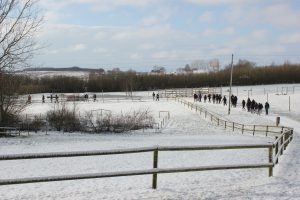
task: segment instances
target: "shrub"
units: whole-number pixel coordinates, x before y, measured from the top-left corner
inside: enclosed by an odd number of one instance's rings
[[[99,133],[100,132],[124,132],[128,131],[135,130],[152,127],[154,123],[154,119],[149,110],[138,110],[140,111],[129,112],[124,114],[118,115],[113,116],[111,113],[107,113],[104,115],[98,116],[100,115],[94,116],[96,115],[92,113],[88,113],[86,114],[85,123],[85,129],[86,131]]]
[[[81,129],[80,121],[79,120],[75,114],[75,113],[70,111],[66,109],[64,105],[61,108],[47,112],[47,121],[48,121],[50,126],[54,128],[58,131],[62,131],[60,130],[71,132],[76,131],[80,131]]]

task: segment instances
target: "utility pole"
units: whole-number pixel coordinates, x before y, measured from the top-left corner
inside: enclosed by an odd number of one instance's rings
[[[232,80],[233,66],[233,55],[232,53],[231,67],[230,82],[230,87],[229,92],[228,103],[229,101],[228,106],[228,115],[230,115],[231,103],[231,94],[232,84]]]

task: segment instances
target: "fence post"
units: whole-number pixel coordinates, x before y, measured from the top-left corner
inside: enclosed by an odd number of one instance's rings
[[[283,136],[281,136],[280,143],[280,147],[282,145],[284,141]],[[283,153],[283,148],[281,148],[280,153],[281,156]]]
[[[288,132],[285,132],[283,136],[283,140],[285,144],[286,139],[287,141],[286,133]],[[284,150],[286,150],[286,146],[288,145],[284,144],[283,147],[284,147]]]
[[[278,141],[275,145],[275,156],[277,156],[278,152]],[[278,164],[278,157],[275,161],[275,164]],[[278,138],[278,136],[275,136],[275,140],[279,139]]]
[[[242,126],[242,135],[244,131],[244,123]]]
[[[158,147],[155,151],[154,149],[153,160],[153,167],[155,170],[158,166]],[[152,189],[156,189],[157,187],[157,173],[155,173],[153,174],[152,185]]]
[[[254,137],[255,129],[255,124],[253,127],[253,135]]]
[[[269,148],[269,163],[273,163],[273,146],[272,146],[270,147]],[[273,166],[272,166],[270,167],[269,168],[269,177],[273,176]]]
[[[268,133],[268,125],[266,128],[266,137]]]

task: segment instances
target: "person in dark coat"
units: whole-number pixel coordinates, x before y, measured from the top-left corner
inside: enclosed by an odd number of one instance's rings
[[[269,103],[267,101],[265,104],[265,109],[266,115],[268,115],[268,111],[270,107]]]
[[[194,102],[196,102],[198,98],[198,96],[195,92],[194,94]]]
[[[248,98],[246,106],[247,106],[247,111],[250,112],[251,105],[251,101],[250,98]]]
[[[159,101],[159,94],[157,92],[156,97],[156,101]]]
[[[45,97],[46,96],[42,95],[42,103],[45,103]]]
[[[234,96],[233,98],[234,102],[233,100],[234,103],[233,106],[236,107],[237,105],[237,96]]]
[[[204,103],[206,103],[207,96],[205,94],[204,97]]]
[[[245,105],[246,103],[244,99],[242,102],[242,107],[243,111],[245,109]]]
[[[263,107],[263,106],[260,102],[258,105],[258,113],[256,113],[260,115],[262,111]]]
[[[28,95],[28,98],[27,103],[29,103],[30,105],[31,101],[31,95]]]
[[[153,101],[155,100],[155,93],[154,92],[152,93]]]
[[[55,98],[55,103],[58,103],[58,95],[56,93]]]
[[[225,96],[223,98],[223,104],[224,106],[227,105],[227,100]]]

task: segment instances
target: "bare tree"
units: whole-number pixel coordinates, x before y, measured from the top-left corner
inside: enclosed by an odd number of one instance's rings
[[[36,5],[37,1],[35,0],[0,0],[0,71],[12,70],[17,67],[26,65],[28,60],[33,56],[33,52],[37,49],[36,41],[34,39],[35,36],[40,27],[42,19],[39,14],[38,6]]]
[[[43,18],[40,16],[37,4],[37,0],[0,0],[0,86],[0,125],[8,116],[12,117],[20,111],[24,106],[18,106],[19,102],[16,101],[17,93],[19,84],[18,77],[14,73],[15,69],[19,67],[23,67],[28,65],[28,61],[33,57],[33,53],[38,49],[35,37],[40,27]]]

